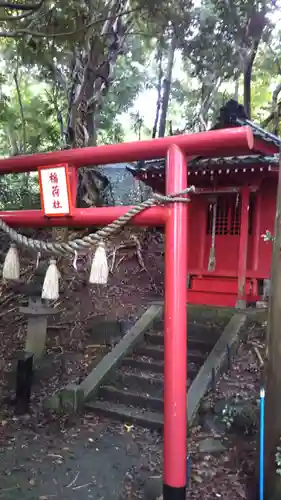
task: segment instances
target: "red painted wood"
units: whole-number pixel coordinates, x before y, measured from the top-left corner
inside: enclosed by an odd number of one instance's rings
[[[219,276],[215,277],[208,276],[210,277],[193,277],[191,281],[192,284],[191,289],[192,291],[201,292],[224,293],[233,293],[237,295],[238,289],[238,277],[223,277]],[[247,279],[245,285],[245,294],[250,295],[251,293],[251,279]]]
[[[222,269],[222,270],[211,272],[212,271],[203,270],[199,268],[189,268],[189,274],[194,276],[207,277],[222,277],[220,278],[230,277],[238,279],[238,273],[237,269],[227,270]],[[263,273],[259,271],[255,271],[250,269],[247,269],[246,275],[247,279],[264,279],[268,276],[268,272]]]
[[[176,203],[170,206],[166,224],[165,241],[165,311],[164,344],[164,484],[176,488],[183,488],[186,484],[186,462],[187,452],[186,448],[187,430],[187,398],[186,394],[187,372],[187,333],[186,300],[187,254],[187,243],[188,205],[184,203]],[[181,191],[187,187],[187,167],[185,155],[177,146],[173,146],[168,150],[166,169],[166,186],[167,194]]]
[[[113,207],[78,208],[74,209],[71,217],[49,218],[45,217],[40,210],[30,210],[12,211],[0,212],[0,216],[6,223],[12,227],[52,227],[57,226],[61,227],[65,226],[72,227],[84,227],[104,225],[108,224],[124,214],[133,207],[130,206],[117,206]],[[132,223],[136,225],[145,226],[165,225],[167,211],[165,207],[159,207],[150,208],[135,216]]]
[[[245,186],[241,192],[241,219],[240,234],[239,243],[238,266],[238,292],[237,301],[245,300],[245,290],[246,270],[248,243],[249,217],[249,201],[250,191],[248,186]]]
[[[225,293],[233,293],[237,295],[238,287],[238,279],[232,278],[194,278],[192,281],[192,291],[202,292]]]
[[[279,147],[274,144],[255,137],[254,136],[253,153],[253,154],[257,154],[272,155],[277,154],[279,151]]]
[[[258,270],[259,264],[259,254],[261,239],[261,233],[260,229],[261,225],[261,194],[259,191],[256,196],[256,203],[254,217],[254,228],[255,228],[254,232],[252,250],[252,269],[256,271]],[[249,251],[248,253],[248,257],[247,268],[249,265]]]
[[[78,172],[76,168],[72,166],[69,166],[68,168],[69,178],[70,188],[72,204],[73,204],[73,208],[76,207],[77,192],[78,184]]]
[[[219,152],[221,156],[244,154],[248,154],[252,149],[254,142],[253,132],[250,127],[239,127],[198,133],[173,136],[151,140],[123,143],[93,147],[80,148],[30,155],[12,157],[0,160],[0,174],[35,171],[40,166],[57,164],[62,163],[69,163],[77,167],[98,165],[156,159],[165,157],[169,147],[175,144],[179,147],[186,153],[211,157],[216,156]]]
[[[198,189],[211,190],[216,186],[220,190],[232,188],[237,189],[243,187],[247,183],[254,188],[259,186],[264,178],[273,179],[277,182],[278,176],[278,170],[275,170],[273,166],[270,172],[268,170],[268,165],[253,164],[245,166],[243,163],[237,165],[237,173],[233,166],[229,167],[226,160],[226,163],[222,165],[221,174],[219,174],[214,169],[214,175],[210,175],[211,168],[205,168],[205,174],[203,174],[204,168],[197,172],[197,176],[195,170],[190,170],[189,177],[189,185],[195,185]],[[165,180],[164,176],[160,177],[157,173],[149,173],[141,175],[137,177],[152,188],[153,190],[164,194],[165,190]]]
[[[264,234],[267,229],[274,234],[275,218],[276,207],[277,185],[277,181],[266,178],[261,187],[261,196],[260,219],[260,235]],[[261,237],[259,247],[259,252],[257,270],[258,272],[268,278],[269,278],[271,271],[272,242],[264,242]]]
[[[211,292],[194,292],[189,290],[187,293],[187,303],[194,305],[202,305],[218,307],[235,307],[237,294],[230,294],[226,293],[222,294],[218,294]]]

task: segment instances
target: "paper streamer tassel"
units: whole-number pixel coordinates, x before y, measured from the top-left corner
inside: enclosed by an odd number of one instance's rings
[[[216,268],[216,264],[215,249],[211,247],[210,252],[208,264],[208,271],[214,271]]]
[[[50,263],[45,276],[42,291],[41,297],[42,299],[51,300],[57,300],[59,296],[59,282],[60,274],[57,267],[55,259],[50,259]]]
[[[20,267],[19,256],[17,248],[15,244],[11,244],[10,248],[6,256],[3,267],[3,278],[7,280],[18,280],[20,277]]]
[[[89,283],[94,284],[107,284],[109,271],[105,247],[104,243],[99,243],[97,249],[93,258],[90,275]]]

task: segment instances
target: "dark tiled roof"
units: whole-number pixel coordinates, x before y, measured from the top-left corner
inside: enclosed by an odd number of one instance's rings
[[[226,128],[230,126],[250,126],[252,130],[255,137],[262,140],[267,142],[273,144],[279,148],[280,146],[280,139],[275,135],[261,128],[261,127],[250,120],[249,119],[245,111],[243,106],[238,104],[235,100],[229,100],[220,110],[220,114],[216,124],[212,129]]]
[[[278,155],[272,156],[255,155],[251,156],[247,156],[211,158],[196,158],[189,162],[188,167],[192,170],[200,170],[212,167],[214,169],[219,168],[223,171],[234,166],[238,166],[242,167],[248,165],[271,165],[273,166],[278,165],[279,161]],[[134,175],[141,175],[147,172],[154,173],[154,174],[161,173],[165,170],[165,160],[161,159],[162,160],[156,160],[141,162],[133,166],[127,167],[130,172]]]
[[[273,144],[279,148],[281,143],[280,139],[276,136],[264,130],[260,127],[254,123],[249,120],[241,120],[237,119],[237,125],[239,126],[243,126],[247,125],[251,127],[253,131],[253,133],[255,137],[260,139],[271,144]]]
[[[230,157],[210,158],[201,158],[195,159],[189,162],[189,168],[194,166],[199,167],[209,165],[227,166],[234,165],[242,165],[265,164],[278,164],[279,160],[278,155],[271,156],[255,155],[250,156],[234,156]]]

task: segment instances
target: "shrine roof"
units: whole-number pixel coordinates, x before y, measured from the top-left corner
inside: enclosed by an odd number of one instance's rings
[[[224,165],[228,166],[233,165],[244,165],[251,164],[249,165],[258,164],[275,165],[279,163],[279,155],[268,156],[258,155],[253,155],[249,156],[236,156],[228,157],[210,158],[206,158],[200,157],[202,158],[195,159],[189,162],[189,165],[200,166],[212,165],[216,165],[220,166]]]
[[[216,125],[211,129],[213,130],[236,126],[249,126],[252,130],[255,138],[260,139],[276,146],[279,148],[281,142],[279,138],[275,135],[265,130],[261,127],[252,121],[248,118],[243,106],[239,104],[234,100],[230,100],[220,109],[220,113]]]
[[[188,166],[190,168],[194,167],[199,168],[214,167],[227,168],[232,165],[237,165],[241,166],[248,165],[278,165],[279,161],[279,156],[277,155],[270,156],[256,155],[250,156],[236,156],[226,157],[210,158],[198,157],[193,159],[189,161]],[[165,164],[165,160],[161,159],[162,160],[155,160],[139,162],[137,165],[133,165],[127,166],[127,169],[133,173],[150,172],[156,173],[163,170]]]
[[[279,155],[266,155],[261,151],[255,150],[252,155],[210,158],[198,156],[188,161],[188,168],[192,171],[197,171],[206,170],[205,174],[211,168],[215,171],[219,169],[219,173],[227,173],[237,166],[245,172],[248,166],[266,166],[270,170],[279,163]],[[239,105],[235,100],[230,100],[226,105],[221,108],[219,117],[216,124],[211,130],[233,127],[249,126],[252,130],[255,138],[274,146],[279,149],[281,142],[278,137],[264,130],[260,126],[249,120],[242,105]],[[146,182],[146,174],[156,176],[162,174],[162,177],[165,171],[165,158],[159,160],[141,161],[133,165],[127,167],[132,174],[140,178]]]

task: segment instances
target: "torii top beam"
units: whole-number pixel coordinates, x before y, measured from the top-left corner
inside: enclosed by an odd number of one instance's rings
[[[108,164],[112,163],[131,162],[142,160],[158,159],[166,156],[168,148],[173,144],[179,147],[182,151],[188,155],[201,155],[209,157],[247,154],[253,150],[255,146],[256,139],[250,127],[246,126],[244,127],[237,127],[219,130],[174,136],[150,140],[82,148],[22,156],[16,156],[0,160],[0,174],[3,174],[35,171],[39,166],[67,163],[76,167]]]

